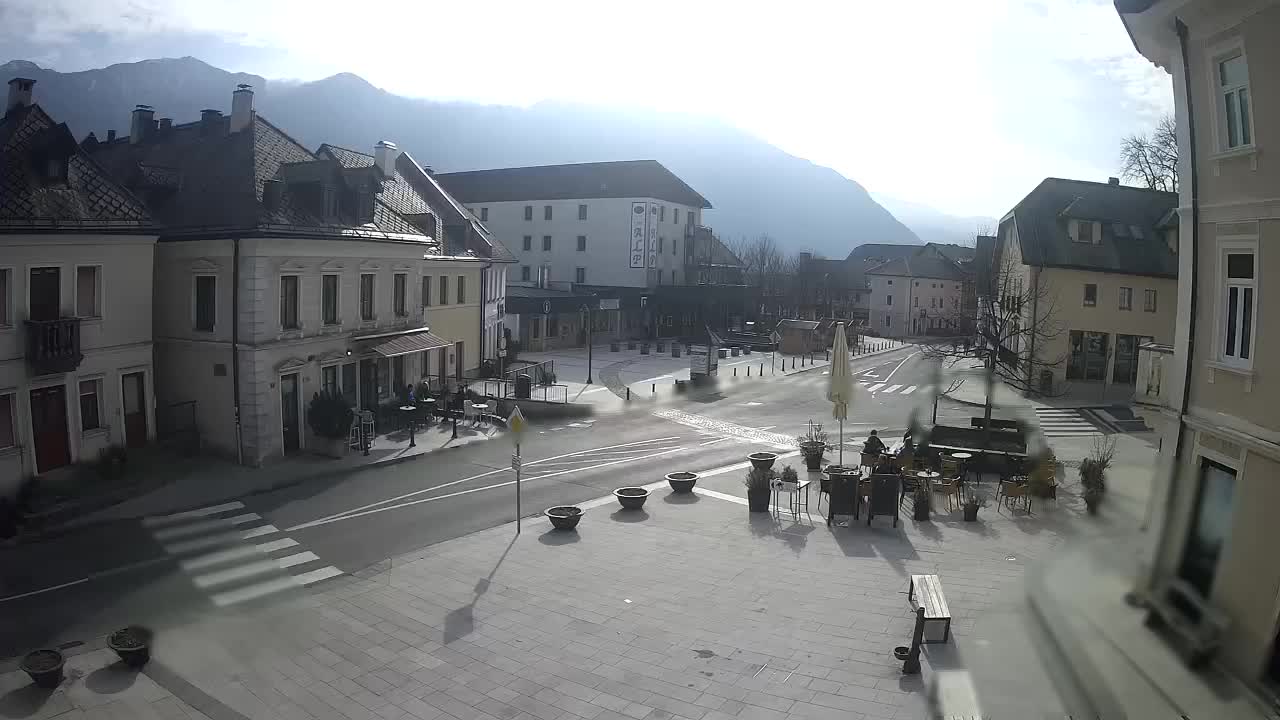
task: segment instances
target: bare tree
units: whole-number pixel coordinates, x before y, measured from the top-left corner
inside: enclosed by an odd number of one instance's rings
[[[1178,146],[1175,120],[1171,115],[1164,115],[1150,134],[1132,134],[1122,139],[1121,154],[1121,174],[1125,179],[1137,181],[1147,188],[1164,191],[1176,192],[1178,188]]]
[[[968,335],[945,338],[920,346],[922,354],[953,366],[967,359],[980,361],[986,375],[985,425],[989,429],[993,406],[993,394],[997,377],[1016,391],[1041,390],[1037,383],[1040,372],[1061,366],[1066,356],[1048,357],[1044,351],[1062,332],[1062,326],[1055,318],[1055,293],[1034,281],[1026,266],[1001,253],[994,259],[989,270],[980,269],[975,282],[978,300],[975,337]]]

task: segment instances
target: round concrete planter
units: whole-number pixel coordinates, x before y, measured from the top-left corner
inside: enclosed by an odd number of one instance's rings
[[[754,469],[766,470],[771,469],[778,457],[776,453],[770,452],[756,452],[748,455],[748,459],[751,463]]]
[[[674,493],[691,493],[699,477],[697,473],[681,471],[667,474],[665,477]]]
[[[28,653],[23,659],[20,664],[21,669],[30,676],[36,686],[42,688],[56,688],[63,678],[64,659],[62,653],[53,649],[40,649]]]
[[[636,487],[624,487],[615,490],[613,494],[618,500],[622,508],[628,510],[636,510],[641,508],[645,503],[650,493],[647,489]]]
[[[575,529],[584,513],[578,506],[556,506],[545,510],[544,513],[551,522],[554,528],[558,530],[571,530]]]

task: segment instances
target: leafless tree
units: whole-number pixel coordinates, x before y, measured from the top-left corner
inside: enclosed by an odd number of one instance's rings
[[[1003,254],[998,254],[987,272],[980,270],[975,280],[978,302],[975,337],[968,335],[945,338],[921,345],[922,355],[936,359],[953,367],[966,360],[979,360],[986,376],[986,395],[984,419],[989,427],[992,414],[995,383],[997,377],[1016,391],[1041,391],[1037,381],[1041,371],[1061,366],[1066,356],[1049,357],[1044,350],[1064,331],[1055,317],[1055,293],[1048,287],[1034,282],[1028,267]]]
[[[1121,174],[1124,179],[1136,181],[1148,188],[1163,191],[1176,192],[1178,188],[1178,147],[1175,121],[1171,115],[1164,115],[1150,134],[1132,134],[1122,139],[1121,156]]]

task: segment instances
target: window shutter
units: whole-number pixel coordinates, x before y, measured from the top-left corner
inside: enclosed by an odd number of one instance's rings
[[[1101,241],[1101,236],[1102,224],[1099,222],[1091,222],[1093,234],[1092,235],[1093,241],[1092,239],[1093,244],[1098,245]]]

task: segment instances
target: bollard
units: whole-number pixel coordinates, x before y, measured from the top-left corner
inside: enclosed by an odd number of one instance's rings
[[[736,377],[737,375],[737,368],[735,367],[733,371],[733,376]]]
[[[631,391],[629,385],[626,389],[626,401],[630,402],[631,396]]]
[[[921,670],[919,658],[923,638],[924,616],[924,609],[922,605],[916,609],[916,620],[912,640],[908,654],[903,663],[902,670],[903,674],[919,674]]]
[[[759,376],[763,377],[763,362],[761,362],[759,368]]]
[[[747,366],[747,377],[750,378],[751,376],[750,366]]]
[[[651,384],[651,394],[655,394],[656,396],[656,383],[652,383],[654,384]]]

